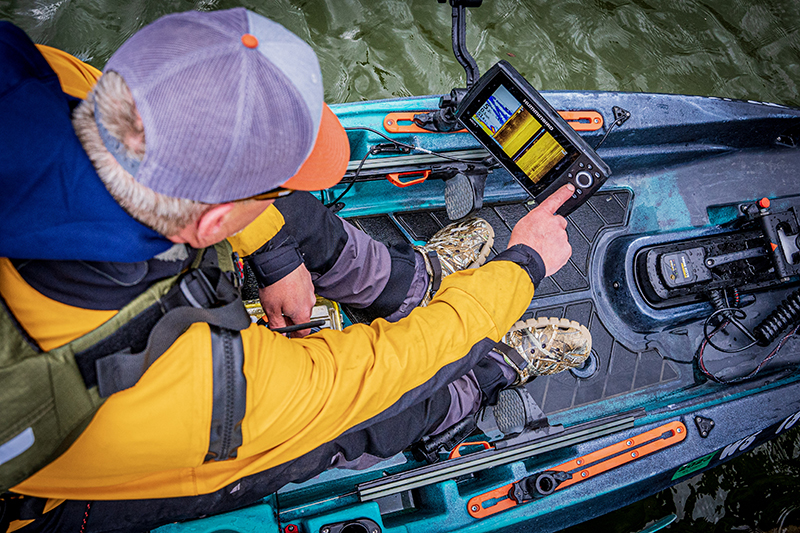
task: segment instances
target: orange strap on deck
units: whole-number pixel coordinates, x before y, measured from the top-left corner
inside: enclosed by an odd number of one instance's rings
[[[570,478],[558,484],[555,490],[560,490],[622,465],[626,464],[682,441],[686,436],[686,427],[681,421],[673,421],[654,429],[619,442],[549,469],[546,472],[564,472],[570,475]],[[513,482],[470,499],[467,505],[468,513],[475,518],[482,518],[519,505],[509,494],[513,487]]]
[[[393,112],[388,114],[384,117],[383,126],[386,131],[390,133],[436,133],[419,127],[413,121],[414,115],[430,111],[423,111],[405,112]],[[575,131],[595,131],[601,129],[603,125],[603,117],[599,112],[588,110],[581,110],[577,111],[559,111],[559,113]],[[457,132],[467,132],[463,128]]]

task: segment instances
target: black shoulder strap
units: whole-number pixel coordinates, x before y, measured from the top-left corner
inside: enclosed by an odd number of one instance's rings
[[[192,324],[202,322],[228,329],[241,330],[250,326],[251,320],[242,302],[239,291],[227,274],[218,267],[216,262],[207,251],[200,266],[183,274],[167,293],[128,321],[112,334],[88,348],[74,355],[87,387],[97,385],[101,397],[107,397],[116,392],[132,387],[144,373]]]
[[[126,351],[119,352],[97,359],[95,363],[99,392],[102,397],[107,397],[116,392],[132,387],[152,364],[194,323],[204,323],[238,331],[246,328],[252,323],[240,297],[235,300],[215,308],[180,307],[173,309],[165,314],[151,331],[146,347],[141,352],[133,353]]]

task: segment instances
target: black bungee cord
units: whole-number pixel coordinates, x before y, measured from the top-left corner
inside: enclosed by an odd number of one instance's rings
[[[597,150],[604,142],[608,136],[615,127],[620,126],[631,117],[631,113],[623,108],[617,106],[613,106],[612,111],[615,120],[611,124],[604,135],[599,142],[595,145],[594,149]]]

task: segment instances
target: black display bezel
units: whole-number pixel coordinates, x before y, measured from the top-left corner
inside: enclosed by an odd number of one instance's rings
[[[469,94],[465,107],[459,110],[458,117],[461,124],[480,141],[483,146],[535,197],[540,194],[562,176],[577,160],[584,152],[573,143],[557,125],[557,119],[551,118],[555,111],[550,107],[549,111],[538,102],[534,102],[536,97],[542,98],[537,92],[535,98],[521,89],[519,82],[515,82],[506,70],[496,68],[492,76],[477,87],[477,92]],[[479,110],[501,85],[529,112],[531,113],[564,149],[568,153],[535,183],[502,149],[497,142],[480,127],[471,120]],[[572,128],[564,122],[567,128]]]

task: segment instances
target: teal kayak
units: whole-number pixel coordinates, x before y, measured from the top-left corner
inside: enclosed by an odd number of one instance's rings
[[[365,471],[332,470],[300,485],[291,484],[253,506],[224,515],[159,528],[158,532],[429,532],[556,531],[617,509],[716,467],[791,429],[800,419],[800,339],[795,335],[800,317],[800,251],[798,245],[800,110],[767,103],[680,95],[570,91],[542,93],[548,102],[567,117],[591,147],[607,136],[597,151],[613,172],[601,189],[567,217],[573,257],[559,272],[541,283],[525,317],[560,316],[589,326],[593,339],[592,355],[583,368],[538,378],[526,385],[547,423],[511,438],[463,448],[459,458],[444,455],[435,463],[420,462],[408,451]],[[408,118],[438,106],[438,96],[340,104],[331,107],[348,130],[352,160],[343,182],[320,196],[351,222],[383,242],[423,243],[448,221],[445,195],[450,162],[435,155],[441,153],[466,161],[484,162],[487,153],[472,135],[463,132],[435,133],[419,129]],[[490,170],[477,214],[492,223],[496,234],[494,254],[504,249],[514,223],[533,207],[532,199],[508,172],[496,166]],[[414,146],[415,150],[391,150],[364,158],[375,146],[395,141]],[[616,106],[629,112],[631,117],[609,132]],[[468,440],[488,442],[487,436],[475,434]]]

